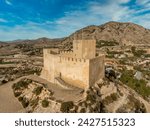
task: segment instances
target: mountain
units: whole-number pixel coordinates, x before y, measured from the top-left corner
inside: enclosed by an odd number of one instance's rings
[[[46,47],[48,46],[51,47],[49,46],[53,47],[58,46],[58,48],[60,44],[61,46],[61,42],[65,39],[63,38],[61,38],[51,39],[43,37],[44,38],[40,38],[32,40],[27,40],[29,39],[23,40],[13,40],[15,41],[1,42],[0,40],[0,45],[10,45],[11,46],[19,44],[33,45],[35,47]]]
[[[50,39],[43,37],[45,38],[41,38],[31,41],[37,46],[46,46],[50,45],[56,47],[54,46],[59,46],[64,38]]]
[[[45,38],[45,37],[33,40],[20,40],[10,41],[6,43],[17,44],[32,44],[36,46],[37,47],[45,47],[49,46],[56,47],[61,47],[66,49],[70,49],[72,47],[72,43],[74,39],[95,39],[98,41],[102,41],[100,40],[107,41],[111,41],[119,43],[121,45],[134,45],[139,46],[144,44],[145,45],[150,45],[150,30],[143,27],[139,25],[133,23],[129,23],[113,22],[114,21],[110,22],[97,26],[94,25],[88,26],[79,30],[67,37],[63,38],[53,39]],[[0,44],[4,44],[4,42],[0,42]]]
[[[121,45],[131,45],[129,44],[135,45],[139,45],[143,44],[150,45],[150,30],[143,27],[139,25],[133,23],[129,23],[113,22],[109,22],[102,25],[98,26],[96,26],[94,25],[83,28],[70,35],[69,37],[65,38],[63,42],[61,43],[65,46],[63,47],[67,47],[71,46],[73,39],[90,39],[92,38],[97,40],[98,41],[102,40],[107,41],[113,41],[117,42]]]
[[[3,55],[8,55],[17,54],[21,52],[21,53],[28,54],[32,54],[39,55],[43,53],[42,48],[46,47],[50,47],[54,48],[59,47],[59,48],[61,47],[61,43],[63,39],[63,38],[54,39],[42,38],[38,38],[40,39],[28,40],[20,40],[10,41],[4,42],[0,42],[0,54]]]
[[[5,42],[1,42],[0,40],[0,45],[5,45],[7,43]]]

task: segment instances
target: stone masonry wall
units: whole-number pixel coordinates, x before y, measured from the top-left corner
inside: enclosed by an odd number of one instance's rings
[[[94,84],[94,83],[100,79],[104,78],[105,69],[104,62],[104,57],[105,59],[104,55],[97,57],[90,60],[89,67],[89,76],[90,74],[89,78],[90,76],[89,80],[89,84],[90,86]]]

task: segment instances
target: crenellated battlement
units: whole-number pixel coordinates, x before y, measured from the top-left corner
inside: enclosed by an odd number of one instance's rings
[[[68,54],[73,53],[73,51],[59,51],[60,54]]]
[[[53,54],[54,55],[59,54],[59,49],[54,48],[56,49],[51,49],[45,48],[44,50],[43,48],[43,53],[46,54]]]
[[[84,63],[90,60],[86,59],[76,58],[71,57],[61,56],[59,56],[59,61],[62,62],[68,62],[72,63],[70,62],[75,63]]]

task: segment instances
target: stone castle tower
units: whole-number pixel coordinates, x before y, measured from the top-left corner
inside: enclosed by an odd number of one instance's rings
[[[57,49],[45,49],[43,50],[44,62],[44,66],[42,71],[41,76],[42,77],[53,83],[61,85],[62,82],[66,82],[64,83],[81,88],[86,89],[93,85],[95,82],[104,77],[104,55],[98,56],[96,58],[96,41],[94,40],[74,40],[73,43],[73,50],[71,51],[60,51]]]

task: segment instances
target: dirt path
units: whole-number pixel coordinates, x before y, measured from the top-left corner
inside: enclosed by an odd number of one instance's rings
[[[24,110],[22,106],[18,100],[16,100],[18,99],[14,97],[13,91],[11,87],[13,83],[17,82],[15,81],[11,82],[10,82],[6,84],[0,86],[0,113],[4,112],[7,113],[12,113],[21,111],[23,112]]]
[[[28,75],[30,76],[24,76],[15,80],[16,81],[12,81],[0,86],[0,113],[4,112],[6,113],[21,112],[25,112],[25,111],[20,103],[17,99],[17,98],[14,97],[13,91],[11,87],[14,83],[18,82],[20,79],[24,78],[28,78],[39,82],[42,83],[46,84],[48,87],[48,89],[52,90],[54,93],[54,98],[55,96],[57,100],[68,101],[74,101],[78,100],[82,98],[81,90],[82,92],[82,90],[78,88],[75,88],[71,90],[64,89],[57,85],[51,83],[43,79],[38,76],[32,75]]]
[[[82,89],[79,88],[65,89],[55,84],[53,84],[44,79],[41,78],[37,76],[32,75],[27,77],[33,80],[38,81],[41,83],[43,83],[47,85],[48,87],[48,89],[52,90],[54,92],[54,96],[57,100],[68,101],[76,101],[81,99],[82,98],[82,94],[81,93]]]

